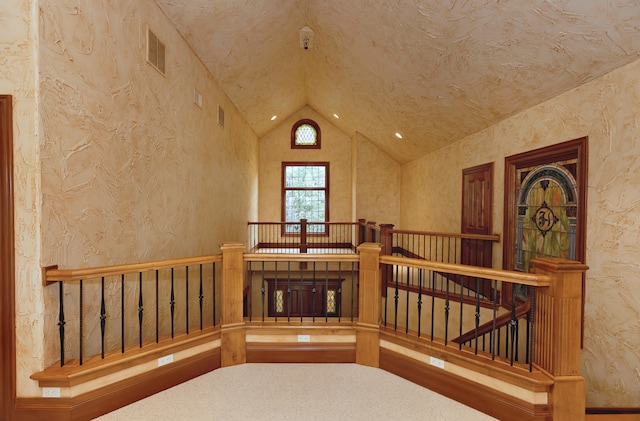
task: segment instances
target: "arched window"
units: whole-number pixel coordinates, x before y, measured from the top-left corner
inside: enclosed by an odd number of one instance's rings
[[[317,123],[309,119],[303,119],[298,121],[293,125],[291,133],[291,149],[321,149],[321,135],[320,128]]]

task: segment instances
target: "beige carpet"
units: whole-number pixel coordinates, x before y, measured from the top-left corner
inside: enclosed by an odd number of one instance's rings
[[[244,364],[219,369],[97,418],[102,421],[167,420],[381,420],[492,420],[493,418],[382,370],[353,364]]]

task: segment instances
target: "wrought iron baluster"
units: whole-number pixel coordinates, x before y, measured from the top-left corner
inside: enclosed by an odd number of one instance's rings
[[[497,282],[495,279],[493,282],[494,289],[493,292],[494,293],[493,302],[493,312],[492,329],[490,333],[490,347],[492,356],[492,360],[495,360],[496,350],[496,329],[497,307]]]
[[[312,322],[315,322],[316,310],[315,306],[316,300],[316,263],[314,260],[312,267],[312,303],[311,307],[312,315]],[[302,296],[301,299],[301,310],[303,310],[302,305]]]
[[[435,280],[436,275],[435,271],[430,270],[431,276],[431,315],[431,341],[435,340],[434,339],[435,319],[435,298],[436,278]],[[445,298],[445,317],[447,317],[448,312],[448,308],[447,306],[448,302]]]
[[[199,303],[199,322],[200,330],[203,330],[203,302],[204,298],[203,291],[203,266],[201,263],[199,266],[199,293],[198,297]]]
[[[510,363],[512,366],[514,362],[515,352],[515,343],[517,326],[516,309],[516,289],[512,287],[512,303],[510,324],[511,342],[511,354]]]
[[[532,372],[533,362],[534,356],[533,352],[534,346],[534,338],[535,338],[534,334],[535,322],[534,324],[535,316],[535,286],[532,286],[530,295],[531,303],[530,308],[531,320],[530,331],[529,352],[530,357],[529,360],[529,371]]]
[[[212,290],[213,298],[212,296],[213,320],[213,326],[215,327],[217,322],[216,317],[216,266],[215,262],[213,263],[212,264]]]
[[[417,329],[417,334],[419,338],[421,335],[421,316],[422,304],[423,282],[423,269],[419,269],[418,274],[419,280],[418,278],[419,286],[417,305],[417,324],[418,322]]]
[[[65,356],[64,348],[65,340],[65,325],[66,323],[64,313],[64,295],[63,282],[58,280],[59,290],[59,318],[58,325],[59,329],[60,351],[60,366],[62,367],[64,366]]]
[[[143,314],[144,310],[143,305],[142,279],[142,272],[139,272],[139,293],[138,308],[139,330],[139,347],[142,348],[143,336]]]
[[[460,313],[459,334],[460,338],[463,334],[463,322],[464,294],[464,289],[463,287],[464,281],[458,282],[458,275],[455,275],[454,279],[454,295],[458,284],[460,285]],[[463,349],[462,348],[462,342],[459,342],[459,350]],[[447,278],[447,285],[449,285],[449,282]]]
[[[104,359],[105,355],[105,345],[104,341],[105,337],[106,317],[105,301],[104,286],[104,275],[101,279],[101,298],[100,317],[100,321],[101,343],[101,358]]]
[[[121,353],[125,353],[125,296],[124,298],[125,290],[125,275],[121,273]]]
[[[265,309],[264,305],[265,299],[265,263],[266,262],[262,261],[261,270],[261,305],[262,320],[264,323],[265,319]]]
[[[398,318],[399,296],[399,274],[400,268],[399,264],[394,266],[395,272],[395,289],[394,302],[395,306],[394,313],[394,330],[397,330]]]
[[[475,294],[476,298],[475,327],[475,355],[477,355],[478,351],[478,331],[480,323],[480,294],[478,293],[479,287],[479,283],[480,281],[478,277],[476,277],[476,290]]]
[[[79,363],[82,367],[83,363],[83,282],[82,278],[79,282]]]
[[[175,324],[174,326],[175,320],[174,318],[175,314],[175,304],[174,275],[174,269],[172,266],[171,271],[171,282],[170,299],[170,303],[171,325],[171,336],[172,340],[174,338],[175,330]]]
[[[159,271],[155,269],[155,319],[156,317],[155,324],[155,331],[156,343],[159,343]]]
[[[277,304],[276,296],[278,289],[278,263],[276,260],[275,264],[275,268],[274,275],[275,276],[274,285],[273,295],[271,298],[273,301],[273,307],[272,309],[270,308],[275,316],[275,321],[277,322],[278,321],[278,317]]]
[[[288,261],[288,265],[287,286],[287,322],[290,322],[291,308],[291,263],[292,262]]]
[[[406,267],[406,298],[405,325],[405,333],[409,333],[409,315],[410,299],[409,301],[410,296],[410,292],[411,274],[412,268],[408,267]]]
[[[188,336],[189,333],[189,268],[187,265],[185,268],[185,326],[185,331]]]

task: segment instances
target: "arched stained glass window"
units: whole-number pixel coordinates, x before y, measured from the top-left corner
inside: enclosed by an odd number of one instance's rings
[[[291,149],[321,149],[321,136],[320,129],[317,123],[309,119],[302,119],[295,123],[292,128],[291,137]]]

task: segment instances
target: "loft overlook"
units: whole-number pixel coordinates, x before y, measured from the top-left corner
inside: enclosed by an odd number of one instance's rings
[[[638,59],[640,51],[640,2],[625,0],[511,0],[396,0],[392,1],[284,0],[155,0],[159,6],[190,45],[260,138],[307,104],[348,135],[359,132],[400,163],[404,163],[482,130],[521,111],[583,84]],[[303,48],[301,30],[310,41],[307,49]],[[394,133],[401,133],[404,139],[398,140]]]

